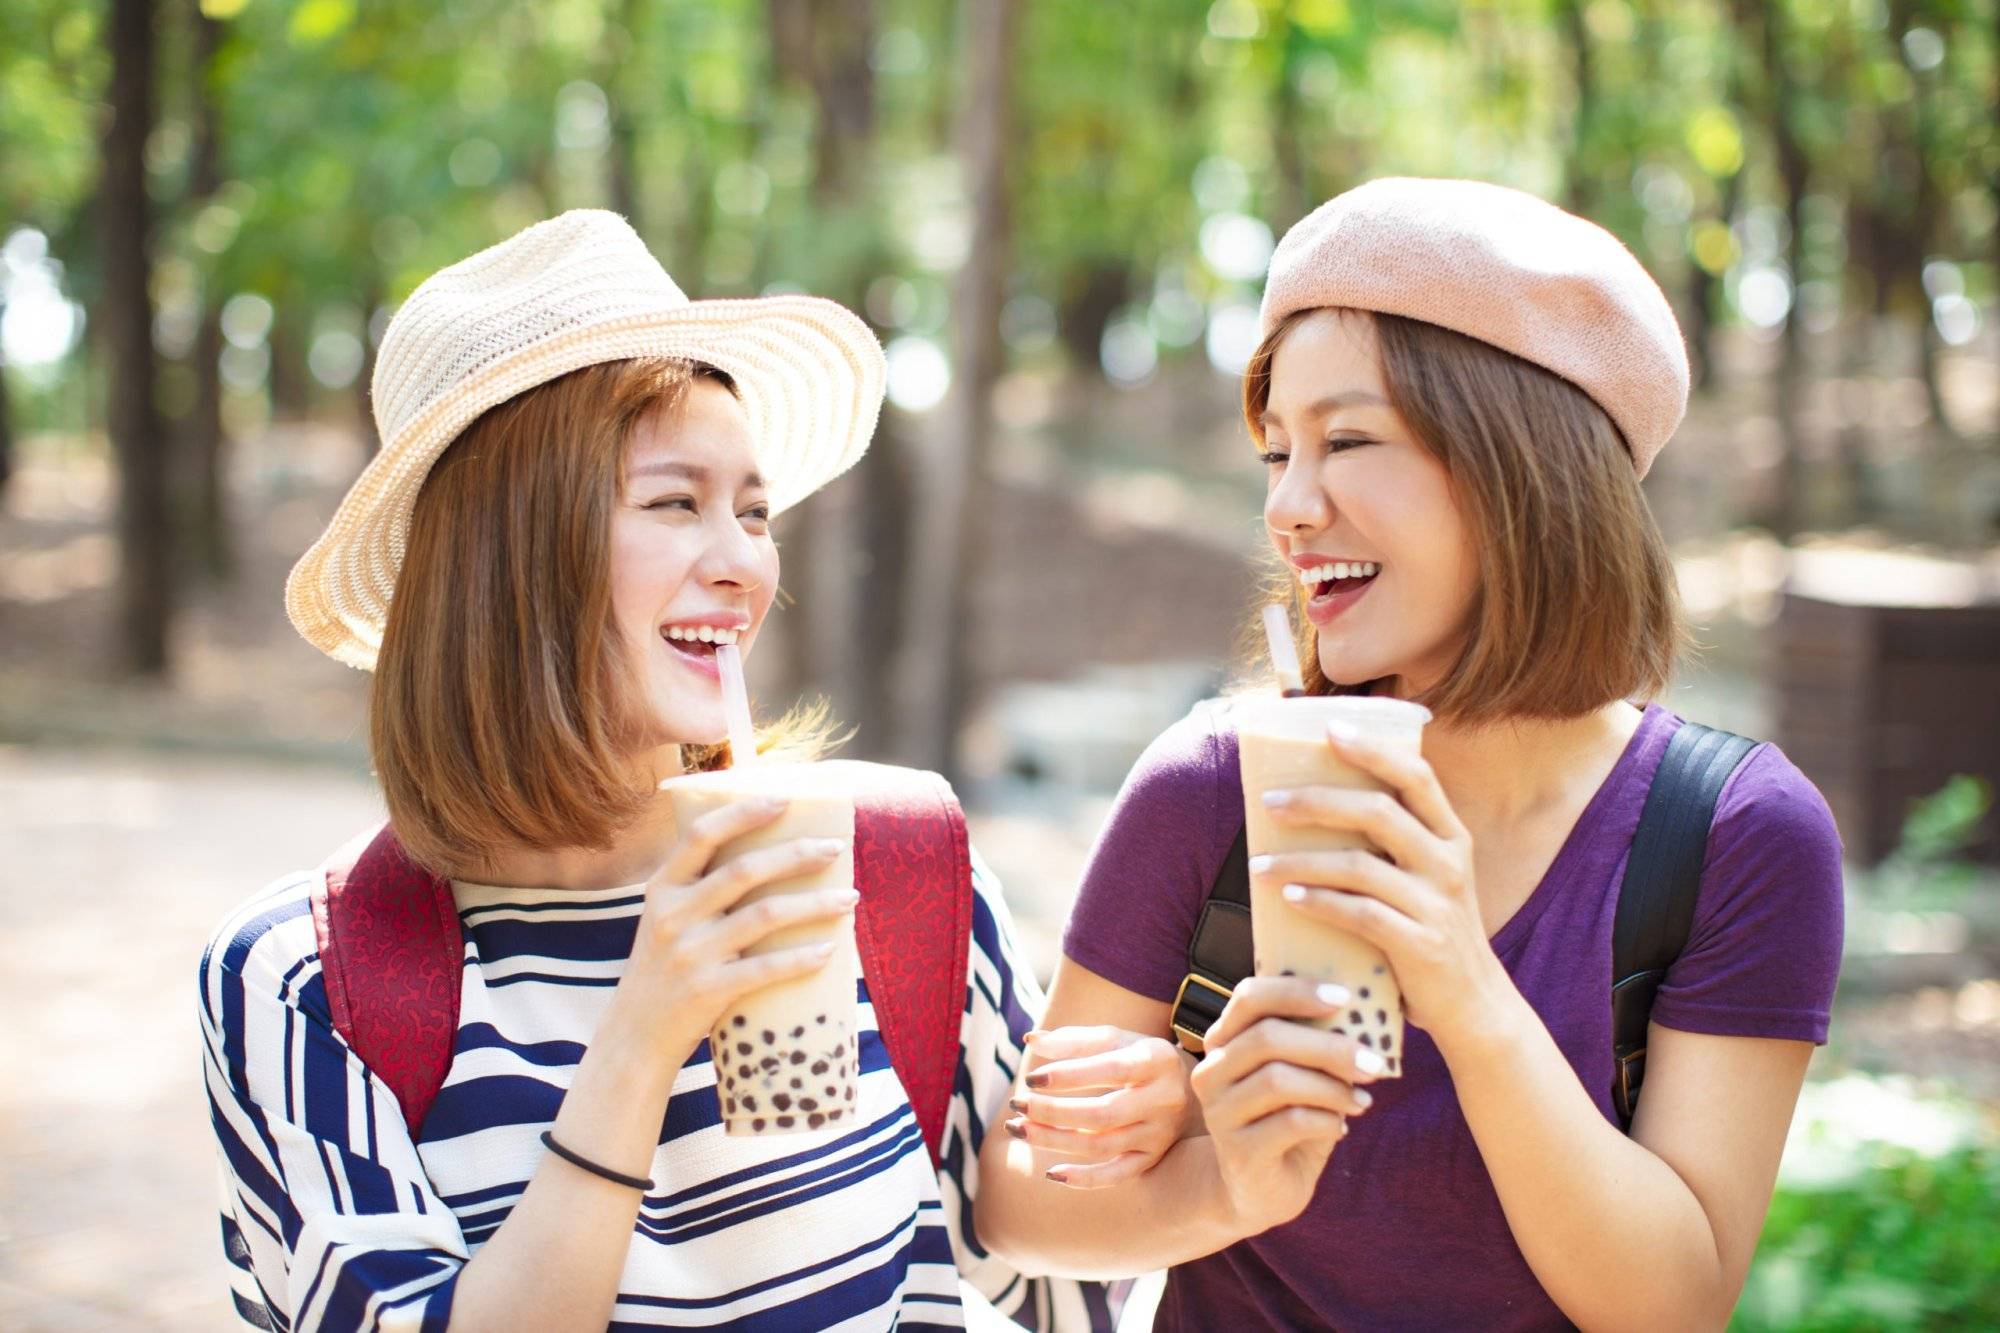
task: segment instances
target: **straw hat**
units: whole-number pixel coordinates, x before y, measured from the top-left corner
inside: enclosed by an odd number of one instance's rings
[[[482,413],[534,387],[592,364],[642,357],[704,361],[732,376],[740,392],[774,512],[790,507],[853,465],[869,446],[884,393],[887,369],[879,342],[859,317],[833,301],[802,295],[690,302],[622,217],[599,210],[576,210],[541,223],[432,275],[400,306],[383,337],[370,391],[382,448],[347,493],[329,526],[293,569],[286,587],[287,615],[307,641],[349,666],[373,669],[403,552],[414,500],[431,467],[451,442]]]
[[[1605,228],[1522,191],[1474,180],[1381,178],[1355,187],[1322,205],[1286,232],[1272,256],[1260,314],[1260,336],[1267,336],[1286,316],[1300,310],[1332,306],[1385,313],[1437,325],[1491,344],[1568,380],[1597,402],[1620,430],[1642,478],[1685,414],[1690,386],[1689,358],[1668,298],[1635,256]]]

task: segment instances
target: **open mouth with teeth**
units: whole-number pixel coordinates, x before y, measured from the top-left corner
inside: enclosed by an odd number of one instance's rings
[[[1298,570],[1298,578],[1303,585],[1312,590],[1315,600],[1361,591],[1379,575],[1382,566],[1374,562],[1335,562]]]
[[[669,625],[660,629],[661,636],[669,646],[698,669],[708,674],[718,674],[715,662],[715,647],[721,643],[737,644],[741,631],[707,626]]]

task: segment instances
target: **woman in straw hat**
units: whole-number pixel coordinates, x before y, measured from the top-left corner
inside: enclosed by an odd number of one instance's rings
[[[1134,770],[1089,865],[1015,1116],[989,1143],[978,1225],[987,1244],[1030,1270],[1106,1275],[1170,1266],[1159,1326],[1526,1329],[1722,1327],[1743,1287],[1810,1052],[1825,1039],[1843,932],[1840,842],[1822,797],[1777,748],[1722,738],[1737,767],[1711,767],[1712,818],[1686,820],[1691,920],[1652,1003],[1645,1096],[1625,1129],[1612,1041],[1613,921],[1649,793],[1685,724],[1656,700],[1684,640],[1671,564],[1638,483],[1684,413],[1688,363],[1670,306],[1632,255],[1603,229],[1521,192],[1475,182],[1385,179],[1354,188],[1298,223],[1275,250],[1242,406],[1267,479],[1267,537],[1302,612],[1306,692],[1419,701],[1432,712],[1419,756],[1334,727],[1326,755],[1370,777],[1380,792],[1301,785],[1261,797],[1275,824],[1360,839],[1365,850],[1250,857],[1242,879],[1380,950],[1400,987],[1410,1027],[1385,1050],[1366,976],[1345,985],[1283,974],[1241,980],[1214,1019],[1190,1078],[1174,1045],[1194,937],[1244,822],[1237,735],[1228,706],[1205,706],[1161,737]]]
[[[885,383],[879,344],[850,311],[811,296],[689,302],[619,217],[575,211],[432,275],[390,322],[372,389],[383,446],[289,580],[287,610],[303,636],[342,662],[374,671],[371,744],[396,843],[444,897],[448,1068],[412,1103],[396,1027],[429,1022],[431,998],[356,997],[354,977],[401,964],[362,956],[321,871],[284,878],[225,919],[202,959],[200,1013],[236,1310],[261,1328],[559,1328],[654,1325],[875,1328],[960,1323],[961,1276],[1029,1327],[1107,1325],[1106,1291],[1090,1283],[1027,1280],[979,1248],[966,1228],[984,1130],[999,1109],[1040,994],[1018,961],[998,886],[970,859],[970,982],[938,1031],[959,1038],[955,1079],[939,1078],[939,1128],[919,1129],[866,1002],[859,1009],[858,1095],[846,1122],[781,1136],[725,1136],[706,1034],[735,999],[826,966],[831,945],[755,951],[777,929],[849,917],[854,890],[786,893],[750,909],[743,895],[841,857],[842,839],[782,843],[711,873],[717,848],[778,818],[782,804],[738,803],[676,828],[658,780],[713,757],[726,730],[714,642],[753,646],[779,584],[773,518],[852,465],[869,444]],[[370,1068],[349,1036],[388,1027],[397,1067]],[[810,749],[813,729],[794,721],[783,740]]]

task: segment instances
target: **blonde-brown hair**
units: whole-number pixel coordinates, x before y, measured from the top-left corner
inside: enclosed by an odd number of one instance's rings
[[[1572,383],[1492,345],[1428,323],[1372,312],[1364,313],[1373,321],[1388,400],[1421,445],[1442,463],[1480,559],[1477,586],[1465,628],[1465,645],[1445,677],[1419,698],[1440,718],[1466,723],[1577,717],[1617,700],[1651,698],[1666,687],[1678,656],[1690,648],[1669,553],[1642,492],[1624,439],[1602,407]],[[1289,314],[1259,345],[1244,374],[1242,407],[1252,438],[1261,446],[1274,354],[1296,324],[1323,309]],[[1366,692],[1367,684],[1330,682],[1319,666],[1315,633],[1302,608],[1309,595],[1286,567],[1273,574],[1271,596],[1298,598],[1301,659],[1310,693]]]
[[[677,360],[641,359],[593,365],[542,384],[484,413],[440,457],[418,493],[374,676],[370,709],[371,749],[393,828],[411,858],[435,874],[466,877],[501,850],[608,846],[653,797],[653,776],[635,771],[635,751],[651,726],[610,608],[609,531],[633,431],[648,414],[676,411],[698,377],[735,387],[718,369]],[[825,711],[796,712],[761,734],[759,747],[814,753],[825,741]],[[727,747],[683,746],[684,765],[707,769],[726,763]]]

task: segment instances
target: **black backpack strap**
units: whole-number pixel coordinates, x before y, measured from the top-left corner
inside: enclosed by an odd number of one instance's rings
[[[1671,739],[1648,792],[1619,891],[1614,930],[1612,1007],[1615,1063],[1613,1097],[1622,1125],[1629,1129],[1643,1079],[1648,1026],[1655,995],[1669,967],[1684,950],[1690,930],[1715,808],[1725,784],[1757,743],[1744,737],[1692,723],[1684,723]]]
[[[1181,1047],[1196,1055],[1203,1053],[1206,1033],[1223,1011],[1236,984],[1254,971],[1249,895],[1247,831],[1240,827],[1213,883],[1187,950],[1188,969],[1172,1007],[1171,1028]]]

